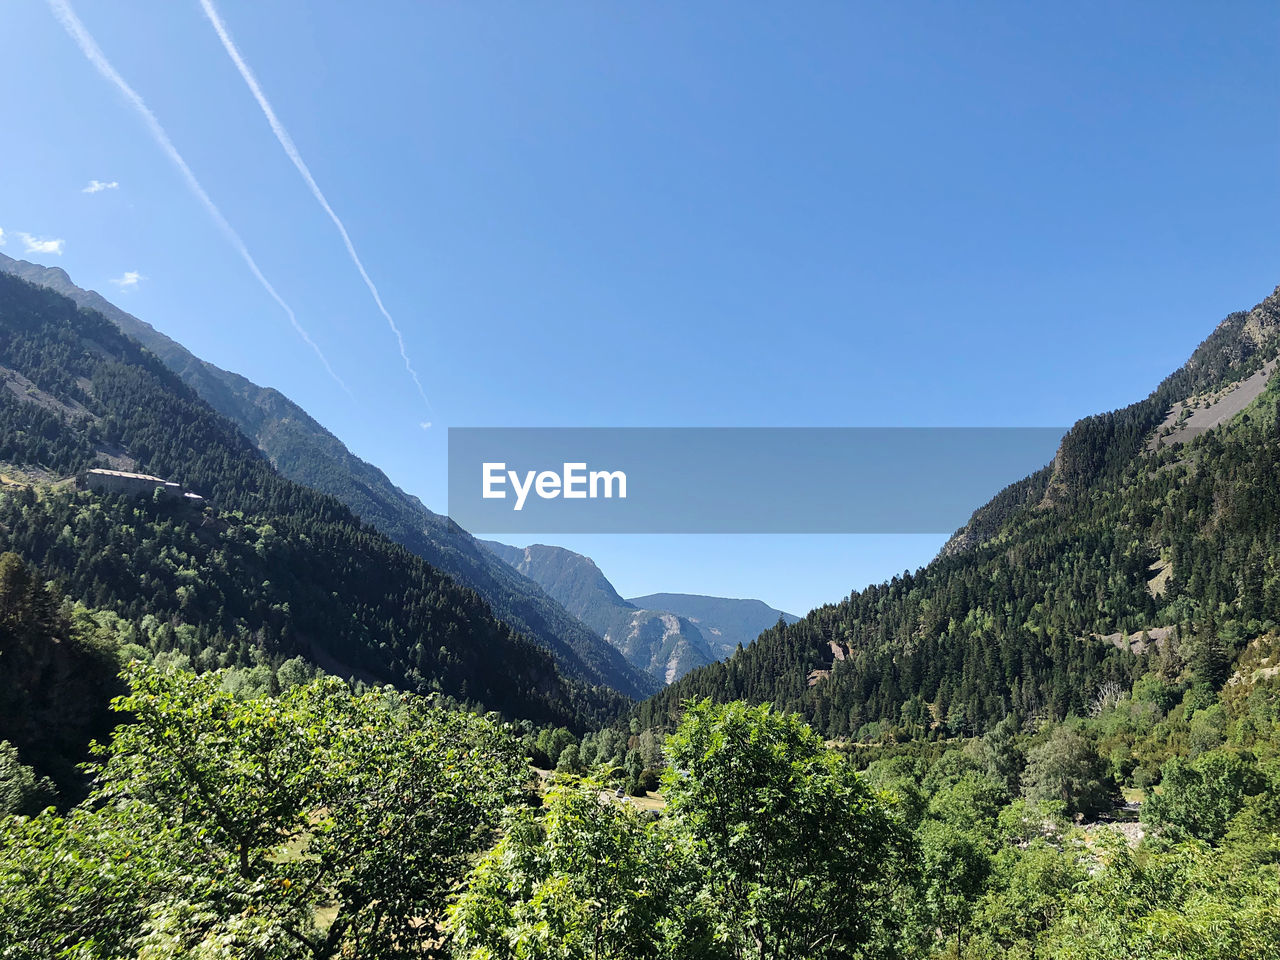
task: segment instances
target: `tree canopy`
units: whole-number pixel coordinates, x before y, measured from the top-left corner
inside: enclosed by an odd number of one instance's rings
[[[167,956],[327,958],[348,955],[389,958],[441,955],[435,945],[447,902],[474,855],[487,846],[504,807],[515,800],[525,772],[508,736],[488,720],[436,708],[426,700],[384,689],[357,696],[336,679],[319,679],[280,696],[241,700],[222,690],[218,673],[195,675],[136,666],[129,671],[131,692],[115,703],[132,721],[118,728],[90,799],[63,817],[54,811],[8,823],[0,848],[0,932],[24,951],[5,956],[44,957],[74,948],[84,957]]]

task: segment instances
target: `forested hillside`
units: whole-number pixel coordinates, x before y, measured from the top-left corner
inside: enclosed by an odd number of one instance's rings
[[[63,294],[81,306],[99,313],[157,356],[215,410],[233,421],[258,447],[282,476],[339,499],[364,521],[482,596],[495,615],[514,629],[551,650],[567,674],[591,683],[606,684],[628,696],[642,696],[655,690],[657,685],[532,582],[501,562],[452,521],[427,509],[419,500],[395,486],[382,471],[352,454],[340,440],[279,391],[261,386],[199,358],[145,322],[116,307],[98,293],[75,286],[64,271],[0,255],[0,270]]]
[[[15,551],[69,597],[139,622],[149,617],[163,627],[148,634],[148,642],[177,648],[204,666],[277,662],[301,654],[339,673],[431,693],[533,719],[578,725],[587,714],[619,702],[616,694],[563,677],[551,655],[494,618],[481,598],[365,524],[338,500],[281,477],[236,427],[205,404],[165,366],[99,315],[81,310],[59,295],[3,274],[0,287],[0,456],[17,482],[0,493],[0,548]],[[80,492],[59,480],[102,461],[173,479],[208,498],[205,506]],[[14,658],[13,637],[5,637],[7,662]]]
[[[1068,433],[1052,466],[1013,486],[980,510],[933,563],[814,611],[796,624],[771,630],[739,655],[695,671],[639,708],[642,724],[664,726],[690,696],[772,703],[803,712],[828,737],[861,739],[934,730],[963,734],[981,732],[1008,714],[1054,718],[1084,713],[1107,683],[1128,688],[1156,657],[1190,665],[1214,680],[1246,642],[1276,628],[1280,612],[1280,437],[1277,378],[1228,425],[1183,444],[1172,431],[1153,437],[1170,412],[1213,402],[1208,392],[1254,375],[1276,356],[1280,338],[1279,291],[1251,311],[1231,314],[1178,370],[1141,403],[1080,422]]]
[[[0,277],[0,449],[7,483],[1,504],[0,604],[0,940],[14,957],[400,958],[555,958],[987,960],[1270,960],[1280,948],[1280,379],[1275,378],[1222,427],[1195,438],[1178,427],[1269,362],[1277,347],[1274,309],[1231,318],[1153,400],[1076,427],[1051,468],[997,497],[930,566],[773,629],[727,662],[696,671],[619,723],[574,736],[610,705],[606,695],[563,679],[549,654],[491,618],[480,599],[358,521],[337,501],[281,478],[239,432],[106,321],[47,291]],[[174,478],[211,499],[204,504],[81,493],[58,478],[101,459]],[[299,653],[368,680],[388,679],[436,698],[318,676]],[[90,780],[67,788],[87,737],[111,735]],[[490,706],[527,718],[511,726],[473,715]],[[534,776],[529,759],[557,766]]]

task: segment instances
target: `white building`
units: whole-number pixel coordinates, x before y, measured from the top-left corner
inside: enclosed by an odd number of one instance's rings
[[[154,497],[158,490],[163,499],[182,499],[191,503],[196,503],[204,499],[197,494],[185,492],[180,484],[150,475],[105,469],[96,468],[85,471],[79,479],[79,487],[101,493],[112,493],[131,496],[141,496]]]

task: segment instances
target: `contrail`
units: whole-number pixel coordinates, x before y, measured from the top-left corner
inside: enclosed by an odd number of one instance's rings
[[[226,237],[236,249],[260,284],[285,312],[293,328],[317,356],[330,376],[350,395],[351,391],[333,369],[321,350],[298,321],[294,312],[263,274],[244,242],[206,192],[155,116],[140,96],[116,71],[66,0],[47,0],[50,9],[90,62],[102,75],[116,86],[143,119],[153,138],[182,174],[188,186]]]
[[[374,283],[362,262],[343,223],[323,194],[287,130],[279,119],[265,95],[255,75],[240,53],[212,0],[200,0],[201,7],[214,28],[226,51],[256,100],[278,141],[319,204],[335,225],[350,257],[368,289],[379,311],[386,320],[396,339],[404,365],[428,409],[432,406],[408,354],[402,333],[384,304]]]

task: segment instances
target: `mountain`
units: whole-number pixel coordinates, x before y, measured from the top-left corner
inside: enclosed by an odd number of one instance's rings
[[[788,624],[795,623],[799,617],[774,609],[762,601],[753,599],[738,599],[674,593],[659,593],[641,597],[630,598],[627,602],[639,608],[668,611],[689,621],[696,625],[717,660],[733,654],[739,645],[748,646],[764,631],[777,625],[780,620]]]
[[[665,726],[688,697],[769,701],[804,714],[830,738],[899,737],[928,727],[960,734],[982,731],[1010,713],[1025,719],[1085,714],[1112,683],[1125,690],[1154,663],[1170,678],[1187,669],[1204,691],[1222,683],[1225,666],[1251,642],[1280,628],[1280,382],[1275,373],[1280,346],[1280,288],[1254,308],[1229,315],[1178,369],[1141,402],[1078,422],[1065,436],[1052,464],[1012,485],[980,509],[929,565],[811,612],[794,624],[772,628],[739,654],[693,671],[636,709],[645,726]]]
[[[669,683],[696,667],[711,663],[719,655],[692,620],[663,609],[645,609],[622,598],[591,559],[560,547],[539,544],[521,548],[490,541],[481,541],[483,545],[524,575],[535,581],[568,610],[601,635],[630,661],[661,683]]]
[[[77,287],[64,271],[0,255],[0,270],[56,291],[86,309],[96,311],[153,353],[214,409],[234,422],[284,477],[337,498],[368,523],[459,582],[477,591],[497,616],[509,626],[552,651],[566,672],[591,684],[605,684],[632,698],[646,695],[656,688],[652,681],[536,585],[501,562],[452,521],[429,510],[419,500],[396,487],[382,471],[353,455],[339,440],[283,394],[197,358],[178,343],[107,301],[98,293]]]
[[[544,723],[576,725],[622,705],[621,696],[562,673],[552,655],[495,618],[480,596],[363,522],[341,501],[283,477],[237,427],[202,400],[165,365],[103,317],[48,289],[0,273],[0,550],[13,552],[38,569],[60,595],[121,619],[124,642],[185,655],[200,666],[275,664],[300,655],[338,674],[426,693]],[[82,492],[70,478],[95,465],[137,471],[168,479],[205,498],[142,497]],[[0,617],[0,650],[5,676],[51,677],[40,664],[58,664],[53,634],[16,630]]]

